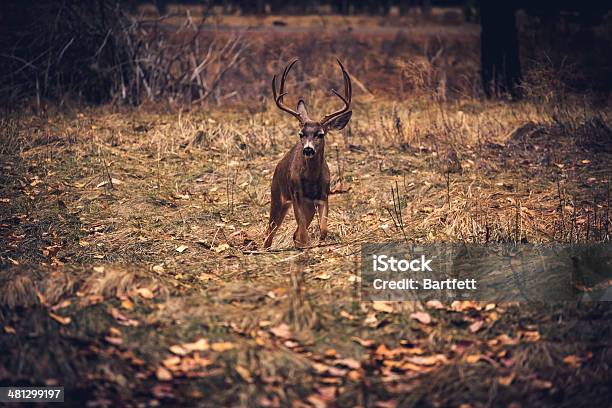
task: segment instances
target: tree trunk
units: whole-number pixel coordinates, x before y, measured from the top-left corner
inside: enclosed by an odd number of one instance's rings
[[[481,26],[481,73],[484,90],[487,97],[493,97],[508,93],[514,97],[519,97],[519,85],[521,78],[521,72],[519,56],[518,37],[516,25],[515,9],[511,2],[504,1],[500,2],[495,2],[487,0],[482,0],[480,4]]]

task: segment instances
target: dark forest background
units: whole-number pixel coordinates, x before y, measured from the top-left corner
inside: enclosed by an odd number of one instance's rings
[[[307,58],[315,52],[322,57],[340,55],[350,61],[353,71],[369,91],[402,99],[401,93],[415,88],[407,77],[423,76],[422,72],[408,72],[418,57],[425,56],[430,87],[439,87],[442,76],[445,84],[444,96],[524,97],[525,77],[541,78],[544,70],[549,80],[560,80],[573,91],[585,91],[607,94],[612,88],[612,72],[609,55],[612,34],[610,12],[604,2],[566,1],[513,1],[501,2],[466,0],[374,1],[355,0],[326,1],[122,1],[104,0],[80,2],[67,0],[47,2],[7,0],[0,7],[0,93],[3,105],[11,106],[23,102],[65,101],[73,98],[93,104],[110,102],[137,105],[147,102],[221,101],[224,95],[234,95],[224,99],[237,100],[242,96],[259,99],[267,90],[266,78],[275,71],[268,61],[283,62],[295,43],[302,43],[292,54]],[[347,28],[326,27],[301,33],[281,18],[274,20],[264,35],[257,36],[258,29],[249,24],[239,27],[220,24],[213,18],[218,15],[263,18],[270,15],[291,16],[375,16],[380,18],[378,31],[370,31],[357,20]],[[422,38],[406,31],[428,26],[429,33]],[[251,85],[248,92],[236,92],[242,80]],[[367,48],[378,47],[374,55],[368,55]],[[212,53],[216,59],[201,66]],[[236,84],[229,89],[221,90],[231,82]],[[291,41],[276,41],[284,36]],[[199,13],[189,13],[194,6]]]

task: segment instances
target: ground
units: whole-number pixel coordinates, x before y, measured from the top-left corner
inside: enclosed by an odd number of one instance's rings
[[[362,303],[359,294],[359,251],[362,243],[395,241],[495,243],[504,242],[598,242],[609,240],[610,110],[567,103],[563,111],[536,101],[504,102],[416,100],[398,105],[372,97],[357,101],[350,128],[326,139],[326,154],[336,192],[330,199],[330,237],[319,243],[315,223],[311,226],[312,248],[296,251],[290,241],[296,223],[289,215],[269,252],[261,248],[269,207],[269,188],[275,164],[296,140],[297,123],[265,103],[254,113],[216,108],[166,113],[129,109],[103,108],[51,110],[42,115],[11,115],[2,120],[0,215],[1,248],[0,337],[0,373],[1,385],[45,383],[63,385],[74,405],[149,404],[293,406],[530,405],[605,405],[610,402],[612,311],[606,303],[448,302]],[[394,209],[392,189],[397,189],[401,209]]]

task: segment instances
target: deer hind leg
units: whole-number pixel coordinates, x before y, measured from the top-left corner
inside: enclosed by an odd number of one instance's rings
[[[269,248],[278,229],[281,225],[286,214],[288,210],[291,205],[291,201],[286,201],[281,198],[279,193],[279,195],[274,195],[272,196],[269,220],[265,235],[264,248],[265,249]]]
[[[293,237],[294,243],[297,248],[304,248],[309,245],[308,228],[314,217],[315,211],[315,206],[313,202],[309,200],[302,200],[293,202],[294,212],[297,224],[297,228]]]
[[[328,231],[327,223],[328,219],[328,200],[320,200],[317,204],[319,220],[320,234],[320,240],[324,240],[327,237]]]

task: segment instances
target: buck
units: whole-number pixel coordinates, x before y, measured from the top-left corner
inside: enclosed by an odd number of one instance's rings
[[[293,206],[297,227],[292,239],[297,249],[309,246],[308,228],[313,219],[316,209],[318,213],[321,241],[326,238],[328,230],[327,224],[328,216],[328,197],[330,193],[330,172],[324,156],[325,138],[330,130],[341,130],[346,126],[352,115],[350,108],[352,92],[351,80],[342,63],[337,60],[343,75],[344,91],[343,95],[332,89],[332,92],[345,103],[342,108],[325,116],[319,121],[310,120],[305,102],[299,98],[296,110],[289,108],[282,102],[287,93],[285,89],[285,82],[288,74],[298,60],[294,59],[287,65],[282,74],[278,91],[276,82],[277,76],[273,75],[272,84],[274,100],[279,109],[292,115],[299,121],[299,141],[287,152],[276,166],[271,185],[271,204],[269,221],[265,237],[264,248],[269,248],[277,231],[290,207]]]

